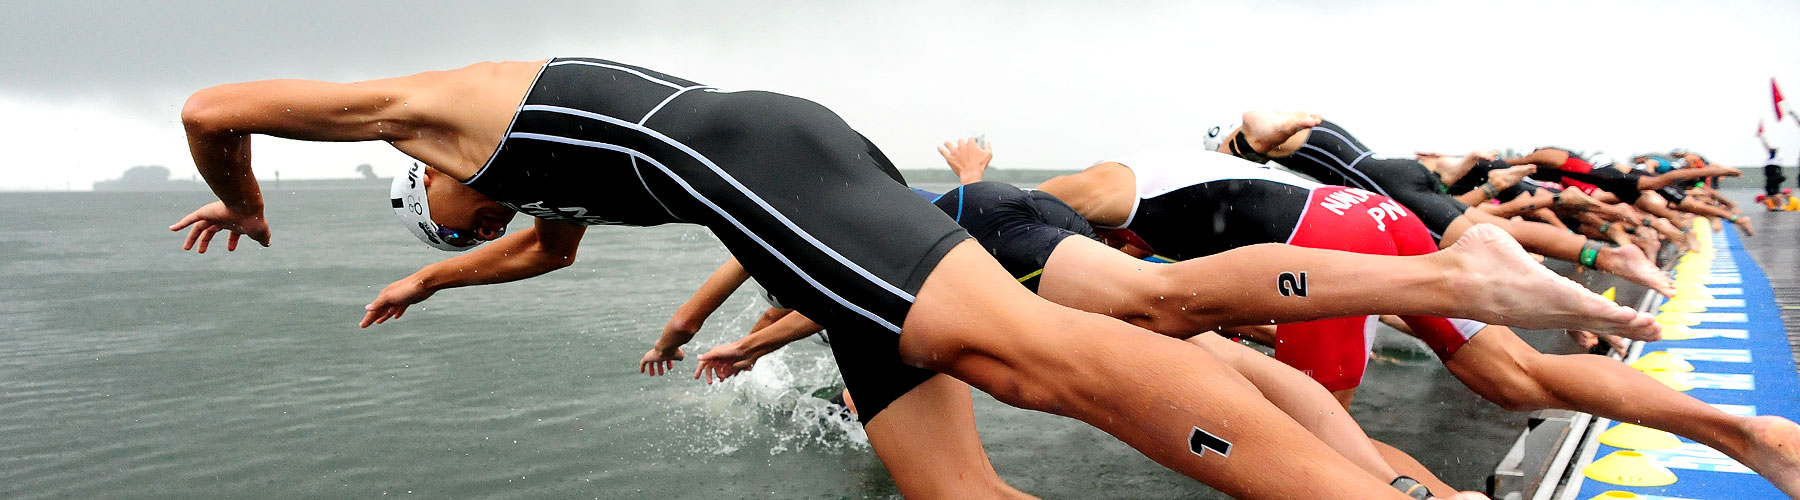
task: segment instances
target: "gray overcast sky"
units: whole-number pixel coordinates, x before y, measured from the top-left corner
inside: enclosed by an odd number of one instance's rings
[[[1761,118],[1790,161],[1800,149],[1800,125],[1772,122],[1768,78],[1782,78],[1800,98],[1800,1],[1445,2],[1304,0],[1247,2],[1065,1],[936,2],[544,1],[496,3],[314,0],[305,2],[81,1],[0,1],[0,142],[9,156],[0,166],[0,189],[86,187],[136,164],[162,164],[184,179],[194,174],[177,117],[188,93],[216,83],[274,78],[350,81],[455,67],[482,60],[591,56],[637,64],[723,88],[772,90],[814,99],[838,111],[904,168],[941,167],[932,146],[959,135],[984,134],[997,145],[997,166],[1074,168],[1131,150],[1185,141],[1246,109],[1312,109],[1346,126],[1373,148],[1396,153],[1555,145],[1620,154],[1687,146],[1725,163],[1759,165],[1763,156],[1752,133]],[[297,178],[348,177],[357,163],[371,163],[385,176],[408,161],[382,144],[305,144],[257,138],[257,174]]]

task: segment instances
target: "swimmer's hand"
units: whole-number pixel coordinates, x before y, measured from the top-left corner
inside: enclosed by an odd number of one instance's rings
[[[981,181],[987,168],[993,157],[992,149],[990,144],[973,138],[966,138],[954,141],[948,141],[938,147],[938,151],[958,177],[961,184],[968,184]]]
[[[359,326],[361,328],[366,328],[374,324],[384,323],[387,319],[396,319],[402,316],[407,307],[425,300],[435,293],[433,289],[426,287],[420,279],[409,275],[409,277],[392,283],[383,289],[376,299],[365,307],[366,313]]]
[[[640,372],[652,376],[665,375],[673,366],[674,362],[685,359],[685,352],[678,347],[667,350],[653,348],[648,351],[640,361]]]
[[[235,251],[241,235],[247,235],[265,247],[270,246],[270,233],[266,220],[260,210],[250,213],[241,213],[230,209],[222,202],[214,202],[203,206],[169,227],[171,231],[189,230],[183,249],[193,251],[198,242],[198,253],[204,253],[209,248],[209,244],[214,235],[221,230],[229,231],[226,251]]]
[[[699,364],[693,378],[706,380],[708,384],[724,381],[728,378],[741,372],[751,370],[755,362],[762,355],[752,353],[746,348],[741,340],[718,346],[699,356]]]

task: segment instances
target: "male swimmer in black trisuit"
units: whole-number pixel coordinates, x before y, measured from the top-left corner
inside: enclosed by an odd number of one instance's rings
[[[650,70],[596,59],[565,58],[546,61],[484,63],[453,70],[347,84],[297,80],[275,80],[216,86],[194,93],[181,113],[194,160],[220,201],[204,205],[170,227],[189,230],[185,247],[205,250],[218,231],[228,231],[228,251],[242,235],[268,246],[271,235],[248,153],[252,133],[315,141],[385,141],[427,165],[397,184],[392,202],[414,235],[439,248],[464,248],[497,236],[516,211],[537,218],[534,225],[476,250],[429,266],[385,288],[367,310],[363,325],[390,320],[440,289],[529,278],[570,264],[587,225],[705,224],[778,297],[831,329],[840,368],[858,401],[871,445],[895,475],[902,493],[912,497],[1024,496],[989,474],[965,391],[959,393],[933,371],[966,381],[1010,405],[1068,416],[1101,428],[1165,465],[1238,498],[1407,498],[1325,446],[1204,350],[1106,317],[1053,305],[1022,288],[943,213],[907,190],[881,152],[829,110],[806,100],[764,92],[725,92]],[[948,487],[899,482],[917,472],[962,480]],[[923,452],[936,458],[927,462],[888,460]]]
[[[1446,194],[1443,181],[1414,159],[1380,158],[1337,125],[1323,120],[1317,115],[1302,113],[1273,113],[1255,111],[1243,113],[1241,126],[1220,126],[1208,131],[1208,148],[1257,161],[1272,161],[1328,184],[1356,187],[1390,197],[1416,214],[1442,246],[1454,241],[1457,234],[1478,222],[1492,223],[1512,234],[1527,250],[1609,272],[1672,296],[1674,289],[1669,279],[1635,247],[1610,247],[1547,225],[1503,219],[1469,207]]]

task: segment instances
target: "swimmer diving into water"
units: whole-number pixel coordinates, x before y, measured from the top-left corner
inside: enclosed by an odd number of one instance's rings
[[[493,239],[479,249],[429,266],[387,287],[367,309],[364,324],[390,319],[443,288],[527,279],[571,264],[587,226],[691,223],[706,226],[781,300],[831,329],[837,362],[857,400],[872,447],[890,470],[927,471],[969,478],[955,485],[911,485],[894,474],[902,493],[915,499],[1023,496],[980,476],[987,468],[964,391],[960,396],[929,383],[938,372],[966,382],[1010,405],[1068,416],[1103,429],[1162,464],[1238,498],[1407,498],[1312,437],[1206,350],[1106,317],[1058,306],[1027,292],[946,215],[905,188],[898,173],[876,147],[828,109],[803,99],[768,92],[724,91],[640,67],[596,59],[561,59],[494,63],[349,84],[302,80],[271,80],[215,86],[194,93],[183,108],[182,119],[196,166],[220,200],[200,207],[169,228],[188,231],[184,248],[204,249],[223,231],[230,251],[243,236],[269,246],[273,237],[251,164],[251,136],[260,134],[308,141],[385,141],[424,164],[398,184],[391,202],[414,235],[433,247],[462,250]],[[533,216],[534,226],[499,239],[514,213]],[[890,460],[929,449],[937,459],[926,464]]]

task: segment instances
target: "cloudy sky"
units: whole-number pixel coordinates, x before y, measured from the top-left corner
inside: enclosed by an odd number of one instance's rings
[[[0,166],[0,189],[85,189],[134,165],[164,164],[180,179],[194,175],[178,121],[178,109],[190,92],[217,83],[274,78],[352,81],[456,67],[477,61],[588,55],[629,62],[724,88],[770,90],[808,97],[836,110],[905,168],[941,167],[932,146],[952,137],[983,133],[997,145],[997,167],[1073,168],[1131,150],[1183,141],[1248,109],[1304,109],[1322,113],[1384,152],[1560,145],[1618,154],[1685,146],[1727,163],[1761,165],[1762,153],[1753,134],[1762,119],[1791,164],[1800,149],[1800,124],[1773,122],[1768,86],[1772,76],[1800,95],[1800,4],[1791,0],[1690,2],[1643,0],[1608,2],[1198,1],[797,2],[681,1],[381,2],[322,0],[288,2],[0,0],[0,142],[8,156]],[[307,144],[258,138],[256,172],[290,179],[350,177],[359,162],[391,175],[408,160],[380,144]]]

